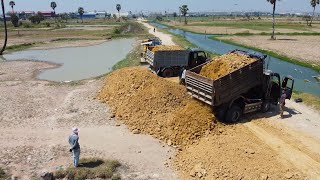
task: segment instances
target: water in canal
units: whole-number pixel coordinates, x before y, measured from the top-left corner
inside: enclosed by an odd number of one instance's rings
[[[119,39],[110,41],[97,45],[85,47],[77,47],[63,48],[44,50],[30,50],[22,51],[4,55],[4,60],[27,60],[46,61],[54,63],[61,64],[59,68],[45,70],[41,73],[40,73],[38,78],[41,79],[55,81],[72,81],[86,79],[104,74],[109,72],[112,70],[112,66],[124,58],[133,48],[133,44],[135,41],[135,39]]]
[[[319,76],[320,73],[312,69],[290,63],[289,62],[281,61],[280,59],[272,57],[267,58],[268,69],[278,73],[283,76],[291,75],[295,80],[295,85],[294,89],[298,91],[311,93],[315,95],[320,96],[320,82],[313,78],[312,76]],[[172,29],[160,24],[156,23],[151,23],[158,28],[167,28],[172,33],[185,37],[189,41],[196,45],[200,48],[204,50],[218,54],[224,54],[233,50],[236,49],[246,50],[251,52],[254,50],[244,48],[237,46],[228,44],[220,41],[209,39],[206,35],[188,32],[178,29]]]

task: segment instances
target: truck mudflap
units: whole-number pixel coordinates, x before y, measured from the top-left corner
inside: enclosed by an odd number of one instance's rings
[[[243,113],[245,114],[248,113],[254,112],[260,110],[262,107],[262,101],[260,102],[247,104],[245,105]]]
[[[211,95],[214,94],[213,81],[203,77],[197,74],[190,71],[187,71],[186,74],[186,81],[188,94],[195,98],[200,100],[206,103],[207,104],[212,106],[214,100],[211,98],[215,97]]]
[[[146,56],[145,61],[151,65],[152,66],[154,66],[154,53],[152,51],[148,50],[147,51],[145,56],[145,58]]]

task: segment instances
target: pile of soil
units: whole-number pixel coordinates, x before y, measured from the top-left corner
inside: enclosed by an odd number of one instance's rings
[[[279,157],[264,143],[242,125],[229,125],[219,128],[219,134],[211,135],[201,139],[195,144],[186,147],[183,151],[179,152],[174,160],[174,163],[184,179],[253,179],[307,179],[297,169],[288,164],[280,162]]]
[[[210,133],[216,126],[216,121],[209,107],[189,97],[184,86],[166,80],[157,76],[144,67],[133,67],[117,70],[106,77],[103,89],[99,92],[98,96],[103,102],[107,102],[111,107],[117,119],[123,120],[126,125],[135,133],[146,133],[165,141],[170,145],[186,145],[194,142],[198,139]]]
[[[212,61],[204,66],[201,71],[200,74],[201,75],[209,78],[215,80],[239,69],[257,60],[258,59],[252,58],[246,55],[233,53],[228,53],[230,54],[223,55],[216,58]]]
[[[174,46],[164,45],[158,45],[160,46],[155,46],[152,50],[153,52],[160,51],[173,50],[171,51],[178,50],[185,50],[179,46],[175,46],[174,44]]]

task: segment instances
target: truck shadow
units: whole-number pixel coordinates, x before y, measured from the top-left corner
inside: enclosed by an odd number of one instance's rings
[[[272,107],[271,105],[270,111],[263,113],[262,112],[256,113],[250,113],[243,116],[241,121],[237,123],[233,123],[236,124],[241,123],[241,124],[257,120],[264,118],[279,118],[280,121],[280,115],[279,106],[277,106],[273,105]],[[283,118],[283,119],[287,119],[299,114],[303,114],[301,112],[293,108],[285,107]]]

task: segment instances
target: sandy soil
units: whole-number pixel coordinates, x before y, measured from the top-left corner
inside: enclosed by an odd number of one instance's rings
[[[82,148],[82,157],[96,156],[108,159],[117,159],[125,166],[120,170],[124,179],[176,179],[177,177],[174,172],[170,169],[166,163],[170,157],[174,155],[174,149],[160,143],[148,135],[133,134],[123,125],[112,118],[107,106],[95,99],[97,91],[102,87],[102,80],[87,80],[80,82],[76,85],[66,84],[62,84],[53,82],[41,81],[34,79],[35,73],[40,70],[46,68],[53,68],[55,65],[39,62],[26,62],[22,61],[16,62],[12,61],[10,62],[0,62],[0,103],[2,107],[0,111],[0,166],[10,171],[13,175],[23,179],[29,179],[31,175],[36,175],[44,170],[52,171],[58,168],[65,168],[69,166],[71,162],[71,155],[68,151],[68,144],[67,140],[71,127],[76,126],[81,129],[80,138],[80,144]]]
[[[270,40],[270,38],[266,36],[242,36],[244,37],[236,36],[230,37],[221,37],[219,38],[228,39],[234,41],[238,43],[256,47],[263,49],[270,50],[296,59],[302,61],[304,61],[315,64],[320,65],[320,50],[319,52],[320,46],[319,42],[320,40],[320,36],[277,36],[277,41]]]

